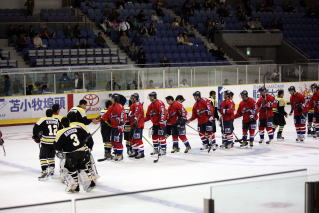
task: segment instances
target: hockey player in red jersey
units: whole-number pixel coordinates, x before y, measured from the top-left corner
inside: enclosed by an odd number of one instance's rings
[[[181,103],[185,99],[181,96],[179,96],[179,99],[174,101],[174,98],[171,96],[167,96],[166,99],[168,105],[169,105],[168,109],[168,113],[167,126],[171,128],[166,129],[169,131],[170,129],[170,134],[172,135],[173,143],[173,148],[171,152],[172,153],[179,152],[180,150],[178,140],[180,139],[184,144],[186,148],[184,152],[184,153],[188,153],[188,152],[191,148],[187,138],[186,135],[186,131],[185,124],[187,120],[187,112]]]
[[[288,89],[289,92],[291,96],[290,98],[291,110],[290,115],[294,114],[294,120],[295,126],[297,133],[297,137],[296,141],[299,142],[303,142],[305,138],[306,126],[306,110],[304,104],[305,106],[305,98],[301,93],[297,92],[294,86],[290,86]]]
[[[123,143],[122,145],[123,136],[124,126],[126,119],[124,108],[120,103],[120,95],[118,94],[113,94],[111,98],[112,104],[109,108],[107,112],[101,118],[102,122],[109,121],[112,128],[111,133],[111,140],[110,138],[115,154],[114,159],[115,161],[119,161],[123,160]]]
[[[314,114],[313,116],[314,120],[313,125],[315,133],[313,135],[314,138],[319,137],[319,86],[317,84],[313,84],[315,85],[312,85],[313,89],[313,93],[314,93],[310,99],[310,100],[307,105],[307,112],[310,109],[314,109]],[[309,114],[308,115],[309,117]]]
[[[212,105],[208,99],[204,98],[201,97],[201,93],[198,91],[192,94],[196,102],[195,103],[192,110],[192,115],[190,119],[186,122],[189,123],[197,118],[198,122],[198,127],[199,135],[202,141],[203,147],[201,150],[209,149],[211,145],[213,150],[216,150],[217,146],[215,138],[215,134],[216,130],[213,106]]]
[[[233,145],[233,123],[234,117],[235,105],[231,98],[231,91],[227,90],[224,93],[224,99],[221,104],[220,107],[220,112],[221,116],[220,121],[221,119],[221,124],[223,136],[223,144],[222,146],[227,149],[232,147]]]
[[[242,124],[243,132],[242,142],[241,147],[247,146],[248,144],[248,139],[247,137],[248,133],[248,129],[249,131],[249,141],[250,147],[253,147],[255,130],[256,130],[256,121],[258,118],[256,114],[256,101],[248,96],[248,92],[245,90],[240,93],[242,100],[240,103],[235,116],[235,119],[240,117],[243,116]]]
[[[145,122],[151,120],[153,124],[152,131],[152,137],[154,149],[153,155],[156,154],[160,153],[161,155],[165,155],[167,146],[166,145],[166,140],[165,135],[166,127],[167,111],[163,102],[157,99],[157,95],[156,92],[152,92],[149,94],[149,98],[151,102],[151,103],[148,107],[146,115]],[[160,145],[160,150],[159,148]]]
[[[257,113],[259,113],[259,131],[260,139],[259,143],[262,143],[264,139],[264,129],[266,128],[268,134],[269,140],[265,143],[268,144],[273,140],[273,116],[274,116],[272,108],[275,101],[275,98],[267,93],[267,90],[264,86],[260,88],[259,87],[260,97],[257,102],[256,107]]]
[[[143,135],[144,123],[144,115],[143,104],[139,102],[139,95],[138,93],[134,93],[133,95],[132,93],[130,100],[132,101],[132,105],[130,107],[128,118],[130,122],[131,128],[131,133],[130,131],[131,137],[131,143],[133,152],[129,156],[129,157],[133,157],[137,159],[144,158],[144,145],[142,139]]]

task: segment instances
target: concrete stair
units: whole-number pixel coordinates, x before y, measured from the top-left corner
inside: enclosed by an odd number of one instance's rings
[[[10,59],[15,60],[17,60],[18,64],[18,68],[27,68],[31,66],[27,65],[23,58],[20,54],[21,53],[18,53],[14,47],[8,46],[8,39],[0,39],[0,48],[2,49],[10,52]]]

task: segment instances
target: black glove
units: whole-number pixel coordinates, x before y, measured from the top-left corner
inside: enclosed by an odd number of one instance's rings
[[[37,136],[32,136],[32,138],[36,143],[40,143],[40,138]]]

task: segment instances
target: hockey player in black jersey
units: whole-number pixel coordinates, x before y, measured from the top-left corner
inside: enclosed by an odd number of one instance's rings
[[[92,120],[87,118],[86,112],[87,102],[87,101],[83,99],[79,101],[79,105],[74,107],[70,109],[69,113],[72,112],[74,112],[76,115],[76,121],[82,123],[86,125],[88,125],[93,122],[95,124],[99,123],[100,122],[96,119],[94,119]]]
[[[93,145],[93,140],[88,131],[80,126],[82,125],[70,126],[70,121],[66,118],[62,118],[62,123],[65,128],[59,131],[58,132],[56,137],[55,146],[56,150],[65,153],[66,162],[65,163],[65,167],[68,171],[68,174],[66,178],[67,185],[66,192],[77,192],[80,190],[79,185],[79,177],[82,170],[86,174],[87,178],[90,182],[86,185],[83,185],[85,191],[89,192],[95,187],[95,183],[92,176],[90,171],[87,166],[87,165],[90,160],[90,156],[89,149],[92,149]]]
[[[110,121],[103,121],[105,122],[101,122],[101,133],[104,145],[104,159],[108,160],[112,160],[113,159],[112,150],[112,145],[110,139],[111,132],[112,128],[110,124]],[[99,120],[108,110],[108,109],[112,104],[111,100],[107,100],[105,103],[105,109],[101,110],[100,113]]]
[[[61,125],[59,125],[59,121],[57,119],[53,118],[53,112],[51,109],[47,109],[49,110],[46,110],[46,117],[40,118],[34,126],[33,129],[33,137],[32,137],[36,143],[40,143],[40,155],[39,155],[41,167],[42,171],[40,177],[39,175],[39,180],[44,180],[48,178],[48,176],[52,176],[54,174],[55,162],[55,154],[54,143],[56,135],[58,130],[61,129]]]

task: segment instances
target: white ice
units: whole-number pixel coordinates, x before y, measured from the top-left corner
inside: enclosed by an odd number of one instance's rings
[[[163,187],[234,178],[281,171],[306,168],[308,177],[299,174],[282,176],[280,178],[251,180],[224,184],[215,184],[212,191],[213,198],[215,199],[217,212],[235,212],[239,209],[244,210],[236,212],[282,212],[299,213],[303,211],[303,200],[304,180],[318,180],[319,168],[319,138],[307,137],[305,143],[295,143],[296,135],[293,124],[293,118],[289,117],[283,135],[285,139],[282,143],[276,140],[270,145],[258,144],[259,135],[256,139],[254,149],[241,149],[237,143],[232,150],[223,150],[219,149],[210,153],[200,151],[201,144],[198,134],[193,130],[187,127],[188,137],[192,147],[191,153],[187,154],[182,153],[171,154],[171,137],[168,141],[168,155],[161,158],[157,164],[153,163],[154,158],[149,155],[151,148],[145,141],[146,158],[141,160],[130,159],[125,155],[124,161],[120,162],[105,161],[96,163],[100,176],[95,190],[89,193],[82,191],[78,194],[68,194],[64,191],[65,186],[59,182],[57,168],[55,177],[45,182],[39,182],[37,178],[40,172],[40,167],[38,158],[39,150],[38,144],[34,143],[31,138],[32,126],[1,127],[4,137],[7,155],[4,157],[0,148],[0,207],[13,206],[73,198],[110,194]],[[78,201],[77,206],[77,212],[198,212],[202,212],[203,206],[203,199],[210,196],[210,185],[156,192],[86,201]],[[38,207],[39,212],[72,212],[68,204],[60,204],[49,207]],[[103,145],[101,136],[98,132],[94,137],[95,144],[93,152],[95,159],[103,157]],[[241,119],[236,119],[235,124],[235,134],[241,138]],[[35,207],[30,209],[23,209],[23,212],[37,212]],[[147,123],[144,134],[148,138],[149,123]],[[220,145],[220,127],[217,131],[217,140]],[[93,131],[99,126],[91,124],[89,129]],[[18,210],[7,210],[6,212],[21,212]],[[180,143],[181,152],[184,148],[184,144]],[[196,122],[192,122],[192,126],[196,127]]]

